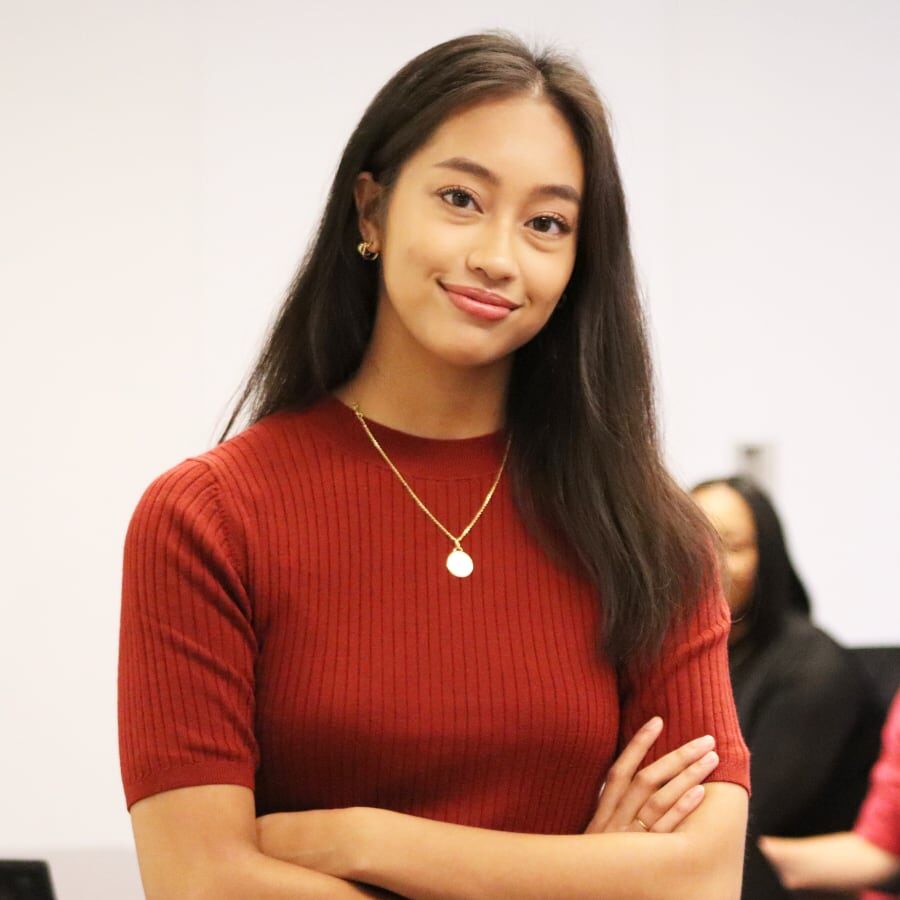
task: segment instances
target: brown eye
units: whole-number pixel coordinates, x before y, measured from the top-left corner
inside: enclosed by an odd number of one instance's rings
[[[470,192],[460,187],[451,187],[438,192],[439,195],[450,205],[460,209],[467,209],[470,201],[474,203],[474,198]]]
[[[555,216],[543,215],[531,220],[535,227],[535,230],[543,234],[564,234],[568,233],[572,230],[565,221]],[[555,225],[558,230],[555,232],[551,230]]]

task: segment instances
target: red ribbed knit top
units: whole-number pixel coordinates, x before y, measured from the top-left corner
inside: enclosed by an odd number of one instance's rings
[[[156,479],[138,501],[125,541],[119,668],[119,742],[126,804],[167,789],[211,783],[239,784],[255,790],[257,813],[370,805],[473,826],[538,833],[583,832],[594,811],[599,787],[620,743],[656,713],[667,722],[653,757],[705,733],[715,734],[721,762],[712,779],[748,785],[748,755],[737,725],[727,666],[728,612],[720,592],[701,599],[692,617],[671,630],[659,660],[644,670],[620,674],[595,651],[600,602],[588,582],[556,566],[522,527],[505,476],[485,512],[463,544],[476,563],[472,576],[458,580],[444,568],[451,543],[415,504],[365,435],[352,410],[331,396],[302,412],[277,412],[200,456],[185,460]],[[458,440],[423,439],[371,422],[373,433],[427,507],[455,534],[469,522],[498,472],[505,444],[503,433]]]

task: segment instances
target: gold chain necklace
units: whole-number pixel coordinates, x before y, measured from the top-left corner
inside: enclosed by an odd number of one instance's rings
[[[469,533],[486,509],[499,483],[505,467],[511,444],[511,438],[508,439],[500,468],[495,479],[477,512],[467,526],[458,536],[454,536],[430,511],[416,494],[393,463],[370,430],[360,409],[358,403],[353,403],[353,410],[373,445],[419,507],[431,520],[452,542],[453,548],[447,558],[446,567],[451,574],[459,578],[468,577],[474,569],[474,563],[470,555],[463,550],[461,542]]]

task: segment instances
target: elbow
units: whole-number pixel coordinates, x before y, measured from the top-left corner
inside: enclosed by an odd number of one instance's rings
[[[178,884],[156,885],[150,885],[144,884],[144,895],[147,900],[227,900],[236,895],[229,893],[230,887],[220,879],[212,877],[205,873],[192,870],[181,874]]]
[[[684,900],[741,900],[742,890],[742,871],[735,873],[731,872],[723,874],[717,873],[713,876],[708,877],[685,884],[685,890],[677,895]],[[665,900],[670,900],[671,894],[665,892]],[[659,900],[663,900],[662,894]]]
[[[145,878],[143,886],[146,900],[242,900],[253,893],[248,873],[252,875],[253,861],[246,858],[231,858],[216,861],[206,859],[185,867],[179,867],[177,873],[170,870],[154,883],[149,883]]]
[[[697,900],[741,900],[743,886],[744,864],[744,843],[742,839],[739,846],[734,847],[732,852],[725,852],[708,861],[707,867],[701,882],[702,886],[699,891],[688,891],[686,896],[691,896]]]
[[[743,880],[743,840],[739,846],[721,847],[699,846],[693,841],[686,841],[671,884],[661,887],[658,900],[741,900]]]
[[[739,786],[715,783],[708,786],[708,796],[704,803],[693,815],[694,820],[681,835],[685,840],[678,855],[682,864],[679,868],[679,900],[740,900],[742,892],[748,813],[746,791]]]
[[[703,900],[741,900],[742,892],[742,871],[738,871],[736,874],[728,873],[727,877],[714,879],[707,889],[694,896]]]
[[[681,888],[676,895],[680,900],[741,900],[743,876],[742,866],[715,866],[694,874],[682,880]],[[660,895],[660,900],[672,900],[673,892],[663,891]]]
[[[709,886],[702,896],[711,900],[741,900],[743,892],[744,858],[742,845],[741,851],[737,858],[724,861],[717,865],[709,877]]]

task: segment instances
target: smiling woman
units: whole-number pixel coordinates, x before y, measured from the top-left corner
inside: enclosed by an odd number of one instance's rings
[[[664,470],[656,442],[649,357],[633,271],[624,198],[603,107],[583,70],[561,53],[533,51],[510,35],[488,32],[447,41],[412,60],[374,97],[345,150],[317,233],[219,445],[162,473],[141,497],[126,537],[119,680],[121,769],[147,894],[152,897],[346,897],[392,892],[406,897],[727,898],[739,896],[748,784],[748,757],[737,724],[727,667],[728,619],[704,519]],[[241,413],[249,413],[248,428],[228,437]]]
[[[397,391],[421,390],[421,379],[412,384],[402,372],[402,384],[386,384],[376,372],[389,372],[380,359],[417,357],[431,375],[433,391],[459,390],[459,376],[444,377],[443,368],[466,369],[480,381],[466,392],[473,414],[457,416],[478,434],[498,426],[496,403],[502,399],[515,351],[543,329],[571,277],[575,262],[578,209],[584,174],[581,153],[568,124],[555,105],[543,97],[527,94],[482,102],[450,114],[419,149],[408,158],[390,189],[390,203],[380,196],[387,188],[366,171],[356,181],[356,202],[359,210],[382,210],[381,217],[362,215],[359,227],[371,249],[386,248],[382,256],[380,296],[373,337],[360,370],[337,394],[344,399],[355,397],[379,422],[387,418],[406,428],[416,427],[409,401],[397,404]],[[385,408],[386,403],[405,409],[412,418],[401,422]],[[483,410],[477,409],[479,396],[485,401]],[[566,184],[548,184],[553,177]],[[541,140],[522,138],[537,133]]]

